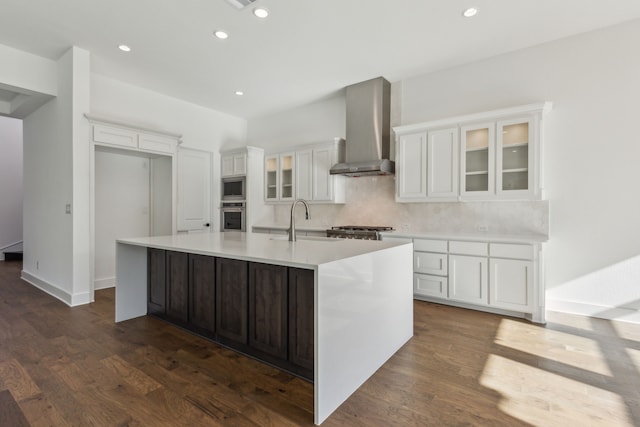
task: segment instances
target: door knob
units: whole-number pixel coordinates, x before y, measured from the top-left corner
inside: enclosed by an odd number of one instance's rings
[[[205,227],[209,227],[210,225],[210,223],[205,223],[204,225]]]

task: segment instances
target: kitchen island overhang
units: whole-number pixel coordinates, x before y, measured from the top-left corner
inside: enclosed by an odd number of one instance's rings
[[[289,241],[270,238],[269,235],[233,232],[165,236],[117,240],[116,249],[116,322],[147,315],[147,248],[159,249],[313,270],[314,278],[314,423],[320,424],[413,336],[413,325],[412,244],[400,242],[322,239]]]

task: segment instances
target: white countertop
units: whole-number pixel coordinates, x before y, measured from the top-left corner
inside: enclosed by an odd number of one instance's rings
[[[406,244],[402,242],[392,241],[377,241],[323,238],[319,237],[315,238],[300,236],[296,242],[290,242],[286,240],[287,236],[278,236],[256,233],[230,232],[218,233],[203,233],[135,238],[118,239],[117,242],[133,245],[205,255],[222,257],[297,267],[315,269],[319,265]]]
[[[523,235],[510,234],[482,233],[484,232],[472,233],[442,232],[399,231],[394,231],[390,232],[385,232],[381,233],[383,237],[404,238],[415,238],[445,240],[470,241],[492,242],[501,243],[516,243],[527,244],[544,243],[550,238],[546,235],[534,234],[521,234]]]

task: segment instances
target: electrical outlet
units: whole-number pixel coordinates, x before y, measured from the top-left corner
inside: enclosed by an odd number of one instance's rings
[[[484,224],[479,224],[481,225],[477,225],[477,231],[482,232],[488,232],[489,228],[488,225]]]
[[[67,214],[71,214],[71,204],[66,204],[65,207],[65,213]]]
[[[39,270],[39,260],[37,260],[36,263],[36,269]]]

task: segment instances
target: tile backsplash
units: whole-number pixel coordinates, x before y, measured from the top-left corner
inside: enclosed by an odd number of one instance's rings
[[[311,219],[304,222],[303,209],[298,208],[296,218],[297,224],[325,228],[336,225],[366,225],[391,226],[400,231],[474,233],[485,230],[492,234],[539,234],[548,235],[549,227],[549,202],[545,200],[541,201],[504,201],[470,202],[416,203],[395,203],[395,176],[377,176],[373,177],[347,178],[346,203],[341,205],[311,205]],[[291,204],[274,206],[274,223],[280,225],[288,225]]]

